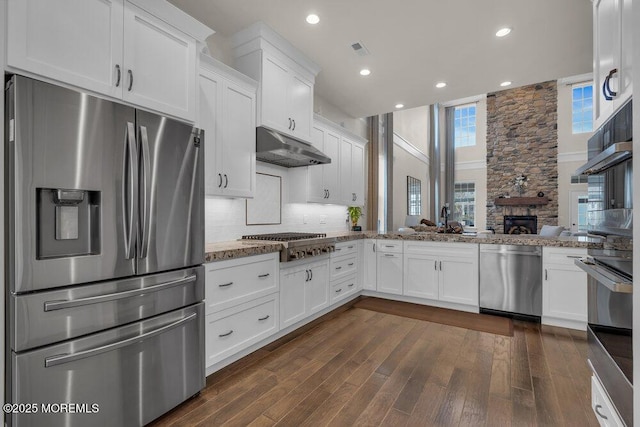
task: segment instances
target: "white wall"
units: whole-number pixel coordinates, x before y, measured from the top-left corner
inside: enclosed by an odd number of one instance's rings
[[[558,158],[558,225],[570,229],[572,224],[571,211],[571,196],[574,191],[583,194],[587,194],[587,184],[571,184],[571,178],[577,168],[587,161],[587,142],[594,132],[573,134],[572,129],[572,85],[559,81],[557,88]]]
[[[209,243],[239,239],[242,235],[281,232],[323,232],[346,231],[348,226],[346,206],[337,205],[288,203],[288,169],[264,163],[257,162],[257,172],[275,175],[282,177],[282,223],[278,225],[246,225],[246,200],[214,197],[207,197],[205,201],[205,242]],[[365,220],[361,218],[358,224],[363,224]],[[325,224],[320,224],[324,217]],[[305,216],[308,221],[304,224]]]
[[[429,106],[425,106],[403,110],[398,110],[393,113],[393,131],[404,139],[408,141],[420,151],[426,155],[429,153]]]

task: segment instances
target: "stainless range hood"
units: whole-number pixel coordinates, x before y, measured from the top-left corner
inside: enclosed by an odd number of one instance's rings
[[[331,163],[331,159],[310,144],[279,133],[271,129],[262,126],[257,128],[256,139],[256,159],[265,162],[270,163],[289,168],[325,164]]]
[[[616,165],[632,157],[632,141],[626,141],[613,144],[596,156],[591,159],[584,165],[577,169],[575,173],[577,175],[586,175],[599,174]]]

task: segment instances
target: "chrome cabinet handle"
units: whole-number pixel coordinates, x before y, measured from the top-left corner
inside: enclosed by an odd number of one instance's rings
[[[335,268],[337,270],[339,270],[343,267],[340,266]]]
[[[314,280],[313,279],[313,270],[311,269],[309,270],[310,274],[310,281]]]
[[[597,415],[606,420],[609,418],[603,414],[599,411],[602,407],[602,405],[596,404],[595,408],[594,408]]]
[[[172,287],[196,281],[196,275],[189,275],[189,276],[182,278],[147,287],[109,294],[91,297],[68,300],[48,301],[44,303],[44,312],[70,308],[87,305],[101,303],[138,296],[145,294],[162,290]]]
[[[222,188],[227,188],[228,186],[228,178],[227,174],[224,174],[225,182],[224,187]]]
[[[568,255],[565,257],[572,259],[580,259],[584,257],[582,256],[578,256]]]
[[[90,357],[127,346],[155,336],[163,333],[178,326],[194,319],[197,315],[197,313],[193,313],[177,321],[149,332],[139,335],[114,343],[75,353],[57,355],[45,358],[45,368],[51,367]]]
[[[258,317],[258,321],[262,321],[266,320],[270,318],[270,315],[266,315],[265,317],[259,318]]]
[[[355,285],[352,283],[348,285],[348,287],[352,287]]]
[[[545,269],[545,273],[544,275],[545,281],[548,280],[548,273],[547,269]]]
[[[219,337],[225,337],[230,335],[235,331],[231,330],[230,331],[224,334],[219,334]]]
[[[310,277],[309,274],[309,270],[305,270],[306,276],[305,282],[307,282],[311,279],[308,278]]]
[[[270,273],[268,273],[264,274],[258,275],[258,278],[265,278],[270,276]]]
[[[230,282],[226,283],[217,285],[222,288],[223,287],[228,287],[234,284],[234,282]]]
[[[293,119],[289,118],[288,117],[289,123],[288,129],[291,130],[292,126],[292,120]]]
[[[116,64],[115,66],[117,74],[117,79],[115,85],[115,87],[119,87],[121,80],[121,69],[119,64]]]
[[[373,251],[375,254],[376,250],[376,244],[375,243],[371,246],[373,246]]]
[[[346,248],[350,249],[353,249],[354,247],[355,246],[351,245]]]
[[[149,244],[149,232],[151,219],[150,214],[149,185],[150,181],[149,176],[151,172],[150,161],[150,154],[147,130],[145,126],[140,126],[141,146],[142,161],[141,162],[143,183],[142,188],[142,210],[141,214],[142,218],[142,227],[140,240],[142,242],[140,254],[140,258],[146,258]]]
[[[327,190],[327,194],[328,194],[327,198],[330,198],[330,190]]]
[[[385,254],[386,257],[394,257],[394,254]]]
[[[437,261],[434,261],[434,269],[436,272],[438,268],[437,267]]]
[[[133,79],[133,74],[131,69],[128,70],[129,82],[128,91],[131,91],[132,89],[134,78]]]
[[[617,96],[617,92],[611,90],[610,85],[610,79],[614,76],[612,75],[616,74],[618,70],[614,68],[614,69],[610,70],[609,74],[608,74],[603,83],[603,94],[605,98],[605,100],[609,100],[609,101],[613,100],[614,97]]]
[[[340,289],[338,289],[334,292],[339,293],[342,291],[341,287]]]
[[[439,270],[442,271],[442,263],[440,260],[439,265]]]
[[[353,263],[349,263],[348,266],[352,266],[355,264]]]
[[[293,126],[292,130],[294,130],[295,132],[296,124],[295,119],[291,120],[293,121]]]
[[[218,175],[219,177],[219,183],[218,187],[221,188],[222,186],[222,174],[219,173]]]

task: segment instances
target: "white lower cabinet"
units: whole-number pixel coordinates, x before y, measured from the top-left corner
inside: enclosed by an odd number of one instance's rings
[[[465,243],[420,242],[409,241],[404,243],[404,290],[403,295],[469,306],[478,307],[478,245]]]
[[[242,350],[274,334],[279,331],[279,253],[267,254],[214,262],[206,264],[205,304],[206,310],[205,330],[206,366],[209,367]]]
[[[377,284],[377,291],[392,294],[402,295],[403,291],[403,256],[401,252],[383,252],[378,250],[377,255],[376,272]]]
[[[278,313],[278,294],[273,294],[226,310],[206,316],[206,324],[205,328],[206,338],[206,365],[210,366],[275,333],[279,330]]]
[[[587,256],[587,249],[569,248],[543,247],[543,300],[542,323],[552,325],[586,330],[587,318],[587,274],[573,263],[576,258],[583,258]]]
[[[329,289],[328,260],[307,263],[290,268],[283,268],[280,272],[280,329],[288,327],[325,308],[329,303]]]
[[[364,290],[371,290],[375,291],[377,288],[377,264],[376,241],[375,239],[365,239],[363,245],[362,269],[363,269],[362,275],[363,287]]]
[[[357,282],[357,277],[354,275],[351,276],[332,283],[331,290],[331,302],[332,304],[352,295],[358,291]]]
[[[621,427],[625,425],[622,421],[600,382],[596,376],[592,374],[591,385],[592,409],[601,427]]]

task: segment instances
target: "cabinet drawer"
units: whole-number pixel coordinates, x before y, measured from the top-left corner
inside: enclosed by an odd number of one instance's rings
[[[357,253],[357,242],[355,241],[350,241],[346,242],[341,242],[336,244],[335,247],[335,251],[332,256],[341,256],[354,253],[354,254]]]
[[[357,273],[357,254],[353,254],[352,256],[348,256],[336,258],[332,258],[330,264],[330,269],[331,273],[330,277],[332,281],[333,280],[353,274]]]
[[[403,253],[403,242],[395,240],[377,240],[377,251],[380,252]]]
[[[206,310],[208,314],[278,291],[278,262],[274,254],[254,257],[208,265],[206,276]]]
[[[582,271],[574,263],[575,259],[583,258],[587,256],[587,249],[579,248],[565,248],[547,247],[543,247],[543,264],[548,264],[565,265],[574,267],[576,271]]]
[[[331,303],[338,301],[348,296],[357,292],[357,277],[354,275],[350,277],[343,280],[341,280],[336,283],[332,284],[331,289]]]
[[[459,258],[464,257],[473,258],[477,258],[479,249],[478,244],[472,243],[446,242],[433,242],[407,241],[404,244],[404,254],[419,254],[432,255],[441,258],[448,257]]]
[[[205,332],[206,336],[206,360],[207,366],[214,364],[235,353],[277,332],[278,328],[278,294],[273,294],[225,311],[207,316]]]
[[[591,387],[592,395],[592,409],[596,418],[601,426],[605,427],[622,426],[624,425],[619,417],[617,412],[614,408],[607,395],[596,376],[592,375]]]

